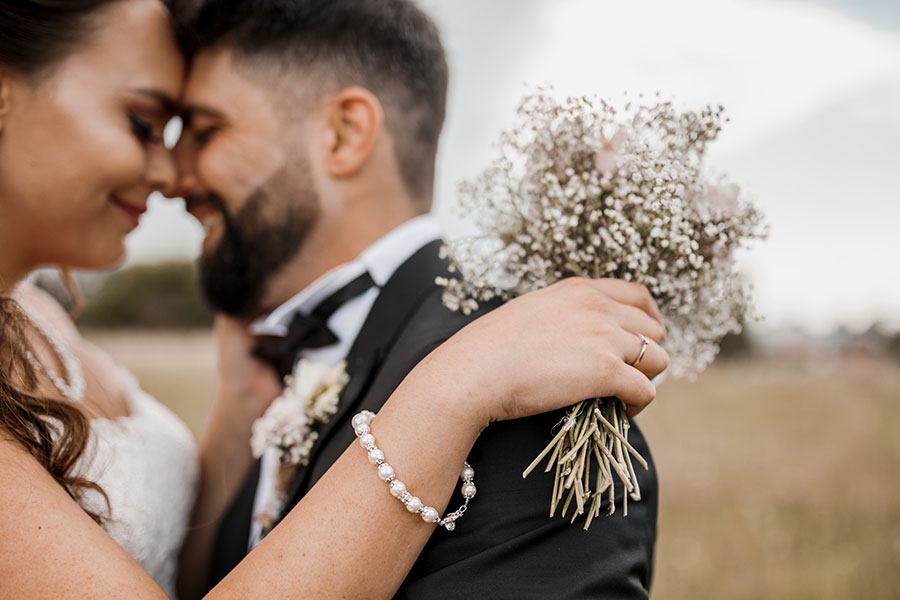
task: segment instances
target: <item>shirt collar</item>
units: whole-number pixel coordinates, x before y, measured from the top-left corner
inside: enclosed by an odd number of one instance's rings
[[[435,218],[428,213],[411,219],[388,233],[362,252],[356,259],[333,268],[267,315],[251,324],[251,332],[255,335],[285,336],[294,313],[301,311],[307,314],[330,295],[367,270],[378,288],[384,287],[393,274],[412,254],[425,245],[441,236],[440,228]]]
[[[411,256],[418,250],[430,242],[441,237],[440,227],[434,217],[428,213],[414,218],[396,228],[381,238],[364,251],[357,260],[364,265],[379,288],[383,287],[398,268]]]

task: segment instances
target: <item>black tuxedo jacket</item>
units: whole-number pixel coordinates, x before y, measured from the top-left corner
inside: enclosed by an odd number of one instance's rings
[[[630,440],[652,467],[638,474],[644,500],[630,503],[627,519],[618,505],[615,515],[596,518],[586,533],[580,524],[548,516],[553,477],[539,469],[523,480],[521,473],[550,439],[552,426],[560,420],[562,411],[514,421],[494,423],[483,432],[468,458],[475,470],[478,493],[453,533],[438,527],[395,597],[405,599],[559,599],[592,598],[615,599],[647,598],[652,571],[657,511],[657,480],[647,444],[638,427],[632,427]],[[338,411],[322,429],[308,466],[299,470],[292,487],[287,509],[292,508],[356,438],[349,421],[361,409],[378,410],[410,370],[431,351],[477,316],[450,312],[441,303],[442,289],[434,284],[435,276],[447,274],[446,266],[438,257],[439,241],[427,245],[402,265],[381,291],[348,357],[349,383],[342,394]],[[258,464],[223,520],[219,531],[210,574],[212,586],[220,580],[246,555]],[[458,490],[449,503],[450,510],[463,502]],[[616,501],[621,504],[624,490],[617,481]],[[422,448],[429,452],[440,452],[440,448]]]

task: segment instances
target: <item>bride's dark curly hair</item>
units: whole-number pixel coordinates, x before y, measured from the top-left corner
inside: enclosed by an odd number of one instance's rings
[[[80,476],[75,469],[87,446],[90,423],[84,413],[70,403],[38,395],[33,392],[37,383],[36,373],[26,357],[29,346],[24,330],[26,317],[14,299],[0,295],[0,422],[2,429],[31,454],[76,501],[85,491],[91,489],[103,494],[99,485]],[[102,515],[88,511],[91,517],[99,523]]]
[[[81,410],[67,402],[37,394],[37,374],[25,355],[30,349],[25,332],[27,321],[22,310],[14,299],[0,291],[0,436],[12,439],[21,445],[45,468],[73,499],[79,500],[88,489],[105,495],[97,483],[87,480],[78,473],[76,467],[87,446],[90,430],[89,420]],[[103,9],[115,3],[128,0],[0,0],[0,68],[30,76],[38,77],[49,71],[89,38]],[[102,522],[102,515],[88,511],[94,521]],[[164,2],[172,11],[175,0]],[[10,284],[0,280],[0,287]]]

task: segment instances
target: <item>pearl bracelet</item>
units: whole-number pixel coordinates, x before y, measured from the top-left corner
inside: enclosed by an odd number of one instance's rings
[[[403,503],[409,512],[420,515],[426,523],[433,523],[443,527],[448,531],[453,531],[455,527],[455,521],[465,513],[471,499],[475,496],[477,489],[473,482],[474,478],[474,469],[465,461],[460,476],[463,482],[461,493],[464,499],[464,504],[457,510],[441,518],[437,510],[430,506],[425,506],[421,500],[408,492],[405,484],[396,477],[392,466],[385,461],[384,453],[376,446],[375,439],[371,432],[371,423],[376,415],[370,411],[362,411],[354,416],[351,422],[358,439],[360,445],[367,450],[369,462],[377,466],[378,476],[389,485],[390,493],[396,498]]]

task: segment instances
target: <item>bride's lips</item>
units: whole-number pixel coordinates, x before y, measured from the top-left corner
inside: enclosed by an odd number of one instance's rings
[[[224,228],[224,219],[221,211],[216,204],[210,201],[190,201],[186,200],[186,209],[194,218],[198,220],[203,227],[206,233],[203,243],[203,247],[204,251],[209,249],[216,239],[217,240]]]
[[[136,228],[139,224],[141,215],[146,211],[146,205],[140,206],[136,206],[128,203],[114,195],[110,195],[110,203],[118,209],[126,218],[132,229]]]

